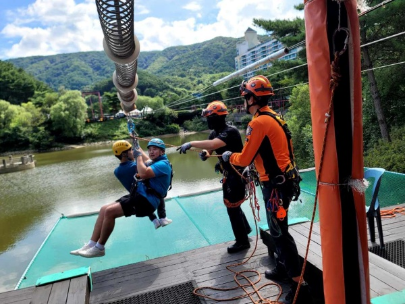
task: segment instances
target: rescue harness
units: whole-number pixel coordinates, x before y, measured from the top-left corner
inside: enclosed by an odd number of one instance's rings
[[[283,130],[285,134],[287,141],[289,153],[290,160],[289,164],[283,173],[283,175],[279,175],[273,178],[271,184],[275,186],[284,184],[287,180],[291,181],[292,191],[292,200],[297,201],[300,194],[300,188],[299,184],[302,180],[301,176],[300,176],[298,168],[295,161],[293,152],[291,131],[289,129],[287,124],[285,120],[281,117],[270,112],[260,112],[258,109],[258,116],[265,115],[273,118],[280,126]]]
[[[159,192],[150,186],[150,179],[141,179],[138,173],[134,175],[134,179],[132,183],[131,188],[130,195],[133,196],[135,195],[138,186],[138,182],[142,182],[146,187],[146,191],[149,193],[154,195],[161,199],[165,198],[167,196],[167,192],[172,189],[172,182],[174,174],[173,167],[171,163],[167,160],[162,160],[165,161],[170,165],[171,169],[170,183],[165,195],[160,194]],[[134,122],[131,117],[127,117],[127,127],[129,132],[133,137],[133,145],[134,149],[139,149],[139,143],[138,138],[137,140],[138,135],[135,129],[136,127]]]

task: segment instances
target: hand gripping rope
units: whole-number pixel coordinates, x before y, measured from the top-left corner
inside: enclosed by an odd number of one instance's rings
[[[140,145],[139,147],[138,135],[135,129],[136,127],[134,122],[132,118],[128,117],[127,118],[127,125],[128,131],[130,135],[133,139],[133,146],[135,150],[139,149]]]
[[[257,222],[260,221],[259,211],[260,207],[256,194],[256,188],[257,178],[253,164],[245,169],[243,175],[230,163],[231,166],[235,171],[246,183],[247,194],[241,203],[250,198],[250,204],[255,222],[256,236],[255,245],[254,249],[249,257],[240,263],[232,264],[225,267],[234,274],[234,279],[237,285],[237,286],[230,288],[220,288],[208,286],[196,288],[193,292],[197,296],[217,301],[230,301],[247,297],[255,304],[277,304],[282,293],[282,289],[280,285],[274,282],[266,283],[259,287],[255,286],[261,281],[261,274],[256,270],[247,270],[237,271],[231,268],[246,264],[254,255],[257,249],[258,239],[259,234]],[[219,299],[201,292],[203,290],[223,291],[223,292],[240,289],[241,288],[245,293],[232,298],[227,298]],[[258,292],[263,288],[269,286],[274,286],[279,290],[275,300],[266,299]],[[137,140],[149,141],[136,135],[135,126],[132,119],[128,118],[128,130],[136,142]],[[253,275],[258,276],[257,280],[253,281],[250,279]],[[207,157],[220,157],[223,155],[207,155]],[[247,283],[243,284],[239,281],[243,279],[247,281]],[[167,144],[165,145],[169,147],[178,147],[178,146]],[[254,296],[260,300],[255,301]],[[189,150],[192,151],[201,152],[197,150]],[[253,291],[247,289],[252,287]],[[234,204],[233,207],[237,207]]]

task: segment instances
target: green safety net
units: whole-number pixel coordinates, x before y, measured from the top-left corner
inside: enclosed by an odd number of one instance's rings
[[[17,286],[19,288],[34,286],[38,278],[48,275],[81,267],[90,267],[92,272],[100,271],[182,252],[211,245],[230,241],[234,239],[227,212],[222,199],[222,190],[200,194],[171,198],[166,201],[167,216],[172,219],[174,223],[156,230],[148,217],[140,218],[133,217],[116,219],[115,228],[106,246],[106,256],[99,258],[88,259],[78,256],[70,255],[70,251],[79,248],[89,240],[97,215],[70,217],[62,217],[52,230],[32,260]],[[302,191],[299,200],[291,203],[289,211],[289,224],[301,222],[303,218],[311,219],[313,210],[316,185],[315,171],[302,172]],[[405,180],[405,176],[386,172],[383,176],[380,192],[380,202],[386,206],[403,202],[405,187],[399,187]],[[254,220],[249,202],[247,200],[242,207],[253,230],[250,236],[256,235]],[[260,213],[261,220],[258,227],[267,225],[261,191],[257,186],[257,197],[261,208]],[[403,193],[401,202],[400,195],[396,192]],[[318,213],[314,221],[318,221]]]

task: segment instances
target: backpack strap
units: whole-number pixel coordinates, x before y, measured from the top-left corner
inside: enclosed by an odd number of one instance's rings
[[[287,123],[283,119],[276,115],[270,112],[262,112],[258,111],[259,115],[266,115],[272,117],[282,128],[286,136],[288,145],[290,159],[290,163],[287,167],[284,173],[284,177],[288,180],[292,181],[292,200],[294,201],[298,200],[300,193],[300,188],[299,184],[302,180],[301,176],[300,176],[298,168],[295,162],[293,153],[292,144],[292,138],[290,130],[288,128]]]
[[[284,120],[278,116],[270,112],[260,112],[258,109],[259,116],[264,115],[270,116],[271,117],[281,126],[286,136],[288,145],[289,154],[291,163],[294,164],[294,158],[292,144],[291,140],[292,138],[291,133],[285,120]]]

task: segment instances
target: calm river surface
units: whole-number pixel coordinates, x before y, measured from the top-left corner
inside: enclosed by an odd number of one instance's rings
[[[115,177],[113,171],[119,162],[112,154],[111,144],[99,146],[92,146],[63,151],[35,154],[37,165],[35,169],[0,175],[0,292],[14,289],[18,281],[39,247],[62,214],[67,215],[91,211],[98,211],[101,206],[111,202],[125,194],[125,190]],[[220,176],[214,172],[215,158],[211,158],[204,162],[199,159],[198,153],[190,151],[181,155],[173,148],[168,148],[166,152],[175,172],[172,189],[167,196],[172,196],[220,187]],[[182,136],[178,136],[163,138],[167,144],[178,146],[187,141],[207,139],[209,133],[199,133]],[[146,149],[146,142],[141,142],[142,148]]]

